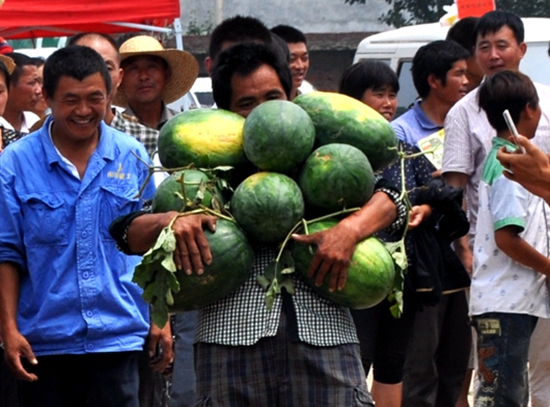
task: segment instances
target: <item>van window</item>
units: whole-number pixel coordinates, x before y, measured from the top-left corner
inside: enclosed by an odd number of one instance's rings
[[[522,72],[530,77],[532,81],[548,85],[550,85],[550,59],[548,55],[548,42],[534,42],[532,43],[528,43],[527,52],[521,62],[520,67],[521,72]]]
[[[412,60],[400,62],[397,70],[397,74],[399,79],[400,88],[398,96],[398,106],[396,112],[396,118],[410,108],[416,99],[418,95],[413,83],[412,75],[411,70],[412,64]]]

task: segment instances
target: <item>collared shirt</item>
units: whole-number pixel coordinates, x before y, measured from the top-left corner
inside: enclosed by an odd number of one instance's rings
[[[34,113],[29,111],[22,111],[23,118],[20,133],[24,134],[28,134],[33,125],[40,120],[40,117]],[[8,122],[4,117],[0,117],[0,126],[11,130],[15,130],[12,124]]]
[[[169,108],[163,103],[162,106],[162,110],[160,119],[158,124],[156,130],[160,130],[165,123],[170,119],[180,113],[176,111]],[[129,116],[135,117],[139,119],[139,118],[133,111],[129,105],[124,111],[123,113]],[[140,124],[141,123],[145,126],[147,125],[140,120]]]
[[[257,276],[263,274],[268,264],[274,260],[277,254],[277,248],[266,246],[256,246],[254,267],[249,278],[239,289],[223,299],[209,306],[199,309],[196,342],[201,342],[232,346],[245,345],[252,345],[262,338],[276,335],[282,306],[282,296],[277,296],[271,310],[266,310],[265,299],[265,292],[256,280]],[[315,346],[334,346],[347,343],[358,343],[355,326],[348,309],[320,297],[297,276],[291,275],[296,291],[291,297],[296,316],[299,340]],[[376,190],[386,192],[398,206],[398,219],[387,229],[390,233],[402,229],[408,212],[400,199],[397,191],[383,187],[378,184]]]
[[[443,126],[436,125],[427,117],[421,106],[421,101],[417,100],[414,104],[414,107],[403,114],[391,122],[391,124],[399,140],[403,141],[412,146],[417,146],[418,141],[439,131]]]
[[[445,122],[445,131],[442,173],[455,172],[467,175],[468,179],[466,190],[466,196],[468,216],[470,223],[469,240],[471,246],[474,238],[478,209],[478,188],[484,161],[491,148],[491,143],[496,133],[489,123],[485,111],[479,107],[477,100],[479,88],[476,88],[455,104],[447,114]],[[533,142],[546,152],[550,154],[550,86],[534,83],[539,98],[542,114]]]
[[[140,261],[139,256],[127,256],[118,251],[107,228],[116,217],[141,209],[141,200],[135,197],[148,173],[147,168],[133,155],[132,150],[148,162],[145,148],[133,138],[101,123],[99,142],[90,159],[82,181],[73,175],[51,141],[48,133],[50,117],[39,130],[8,146],[0,156],[0,212],[3,216],[0,231],[0,262],[13,262],[20,268],[20,296],[18,306],[18,327],[37,355],[127,351],[141,349],[148,331],[148,305],[142,300],[140,288],[131,281],[135,267]],[[143,197],[150,198],[154,192],[153,184],[148,184]]]
[[[133,120],[129,117],[127,117],[115,109],[115,115],[111,123],[111,126],[123,132],[131,135],[134,137],[144,145],[150,157],[152,156],[157,149],[157,143],[159,131],[146,126],[140,123],[137,119]]]
[[[515,146],[503,139],[495,136],[492,149],[487,157],[483,170],[479,187],[479,209],[474,246],[474,268],[470,291],[470,312],[473,316],[489,312],[517,313],[546,318],[550,318],[550,298],[547,278],[542,274],[515,261],[499,249],[495,241],[495,231],[505,226],[516,226],[522,230],[519,236],[544,256],[548,256],[548,230],[545,219],[548,214],[548,206],[543,199],[532,194],[517,183],[507,179],[503,174],[504,169],[496,158],[497,151],[503,146],[515,148]]]

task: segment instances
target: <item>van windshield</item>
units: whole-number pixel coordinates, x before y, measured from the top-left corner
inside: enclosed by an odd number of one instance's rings
[[[532,81],[542,83],[550,86],[550,59],[548,53],[548,42],[538,42],[536,43],[528,43],[527,51],[520,65],[521,72],[529,76]]]

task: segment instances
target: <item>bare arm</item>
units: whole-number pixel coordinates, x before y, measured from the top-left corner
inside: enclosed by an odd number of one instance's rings
[[[331,291],[344,289],[347,279],[347,272],[350,260],[355,250],[356,244],[375,233],[391,225],[397,216],[396,205],[385,192],[377,192],[372,197],[360,210],[345,218],[332,228],[309,235],[292,235],[293,239],[302,243],[317,245],[317,249],[309,269],[309,276],[316,276],[316,282],[318,286],[322,285],[326,275],[330,272],[330,280],[329,287]]]
[[[453,244],[456,253],[462,262],[467,271],[471,274],[473,265],[473,255],[469,247],[467,234],[455,240]],[[455,172],[447,172],[442,174],[444,180],[447,185],[458,188],[466,189],[469,178],[467,174]],[[466,201],[464,198],[463,203],[463,209],[466,210]]]
[[[518,235],[520,229],[511,225],[500,229],[495,232],[495,240],[497,247],[501,250],[508,256],[519,263],[525,266],[533,269],[549,277],[550,277],[550,259],[540,253]]]
[[[29,344],[25,338],[20,334],[17,324],[17,308],[19,296],[19,272],[16,266],[11,263],[0,263],[0,317],[1,329],[4,342],[6,363],[18,379],[29,381],[33,381],[37,380],[37,376],[33,374],[29,374],[23,367],[21,363],[21,357],[27,357],[30,362],[36,365],[37,361]]]
[[[177,245],[174,255],[174,260],[178,269],[185,270],[187,274],[191,274],[194,269],[198,274],[202,274],[204,268],[204,264],[210,264],[212,260],[211,253],[203,231],[204,226],[208,227],[211,231],[215,230],[216,217],[201,215],[180,216],[174,223],[172,227],[177,241]],[[150,249],[154,244],[163,228],[167,227],[174,218],[180,214],[177,212],[169,212],[160,214],[146,214],[139,216],[133,220],[128,229],[127,234],[127,239],[128,245],[132,252],[137,253],[143,253]]]

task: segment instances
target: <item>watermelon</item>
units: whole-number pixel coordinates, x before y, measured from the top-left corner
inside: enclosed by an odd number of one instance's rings
[[[322,146],[315,150],[308,158],[304,164],[298,176],[298,183],[302,191],[306,205],[310,207],[321,215],[336,212],[346,208],[360,207],[366,203],[372,195],[374,190],[374,174],[368,159],[360,150],[350,145],[334,143]]]
[[[376,111],[365,104],[346,95],[336,93],[315,91],[298,96],[294,101],[308,113],[312,119],[316,130],[316,147],[332,143],[343,143],[352,145],[360,149],[368,158],[375,172],[385,168],[397,158],[397,152],[393,148],[397,148],[397,138],[392,127],[386,119]]]
[[[261,170],[288,173],[303,163],[312,151],[315,139],[315,129],[312,121],[307,113],[297,105],[291,102],[282,100],[272,100],[261,104],[252,110],[244,123],[243,137],[244,151],[247,158]]]
[[[162,213],[172,211],[180,212],[185,208],[193,209],[203,205],[210,208],[219,208],[223,206],[224,202],[222,195],[215,184],[215,180],[211,179],[207,174],[201,171],[192,169],[178,171],[173,173],[158,186],[152,201],[152,211],[155,213]],[[187,203],[184,202],[184,195],[187,199]]]
[[[308,246],[294,241],[291,250],[295,263],[295,270],[307,285],[321,296],[343,306],[356,309],[370,308],[381,302],[391,291],[396,273],[392,257],[381,241],[374,237],[370,237],[358,243],[349,265],[347,283],[342,291],[329,292],[329,276],[328,273],[322,286],[316,287],[314,278],[308,276],[308,268],[311,262],[313,255]],[[309,234],[328,229],[336,225],[337,221],[332,219],[310,224],[308,230]]]
[[[251,239],[264,243],[274,243],[281,242],[295,225],[303,217],[304,209],[304,203],[301,191],[295,181],[283,174],[272,172],[259,172],[245,179],[236,189],[230,203],[231,212],[238,223]]]
[[[184,271],[176,271],[176,277],[180,284],[180,290],[173,294],[174,302],[170,307],[170,312],[179,312],[193,310],[210,304],[223,298],[241,286],[249,276],[254,262],[254,253],[246,238],[245,234],[234,222],[222,219],[218,219],[215,233],[205,230],[205,235],[210,247],[213,260],[211,265],[206,266],[202,275],[193,274],[188,276]]]
[[[161,129],[158,140],[158,148],[159,158],[163,166],[167,168],[175,168],[193,165],[199,168],[213,168],[219,166],[231,166],[237,168],[244,166],[248,163],[243,148],[243,134],[244,118],[235,113],[219,109],[193,109],[179,114],[167,121]]]

